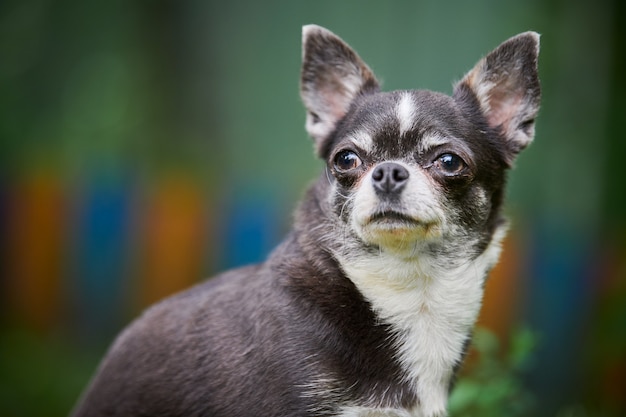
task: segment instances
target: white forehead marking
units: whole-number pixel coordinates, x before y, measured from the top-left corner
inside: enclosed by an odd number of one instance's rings
[[[361,130],[353,133],[348,136],[351,141],[359,148],[366,152],[371,152],[373,148],[373,139],[371,135],[365,131]]]
[[[416,108],[415,103],[412,96],[409,92],[404,92],[401,97],[398,103],[397,107],[396,112],[400,127],[400,136],[411,130],[415,122],[415,118]]]

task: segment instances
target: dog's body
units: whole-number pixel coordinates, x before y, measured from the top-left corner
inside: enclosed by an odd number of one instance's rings
[[[298,209],[293,230],[265,263],[228,272],[151,308],[118,337],[74,413],[78,416],[445,416],[447,395],[468,343],[478,314],[487,273],[497,260],[506,226],[500,215],[507,171],[518,152],[531,143],[540,96],[537,74],[538,35],[529,32],[510,39],[484,58],[456,86],[452,97],[428,91],[400,91],[381,93],[374,75],[350,47],[330,32],[314,25],[305,28],[301,94],[307,110],[307,130],[315,141],[317,154],[329,163]]]

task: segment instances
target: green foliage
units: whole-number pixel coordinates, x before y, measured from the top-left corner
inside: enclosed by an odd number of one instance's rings
[[[0,415],[4,417],[24,417],[35,416],[62,417],[67,415],[95,368],[102,353],[100,349],[87,352],[76,348],[69,343],[56,337],[43,337],[28,330],[13,327],[3,328],[0,334]]]
[[[503,416],[514,417],[531,415],[535,402],[534,396],[524,385],[522,378],[524,372],[528,367],[532,358],[532,353],[537,342],[537,338],[533,332],[526,328],[521,328],[514,331],[510,339],[508,349],[504,352],[498,339],[491,331],[479,327],[474,334],[473,348],[477,355],[476,360],[471,362],[466,372],[461,377],[451,395],[449,402],[450,417],[499,417]]]

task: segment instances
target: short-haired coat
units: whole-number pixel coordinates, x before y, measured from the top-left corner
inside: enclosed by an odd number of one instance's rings
[[[293,229],[264,263],[230,271],[152,306],[117,337],[75,410],[74,417],[191,416],[404,416],[445,417],[447,399],[454,375],[463,358],[479,311],[486,277],[497,260],[506,225],[501,214],[506,175],[518,153],[531,143],[541,95],[537,72],[539,36],[531,31],[508,39],[485,57],[456,84],[452,96],[425,90],[381,92],[375,74],[345,42],[323,27],[304,26],[301,95],[307,111],[306,129],[314,141],[317,155],[327,163],[318,180],[311,186],[297,210]]]

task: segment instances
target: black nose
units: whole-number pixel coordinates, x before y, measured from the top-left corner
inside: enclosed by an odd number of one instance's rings
[[[393,162],[385,162],[376,166],[372,174],[373,185],[376,191],[380,193],[390,194],[391,193],[399,193],[404,187],[408,181],[409,177],[409,171],[401,165]]]

